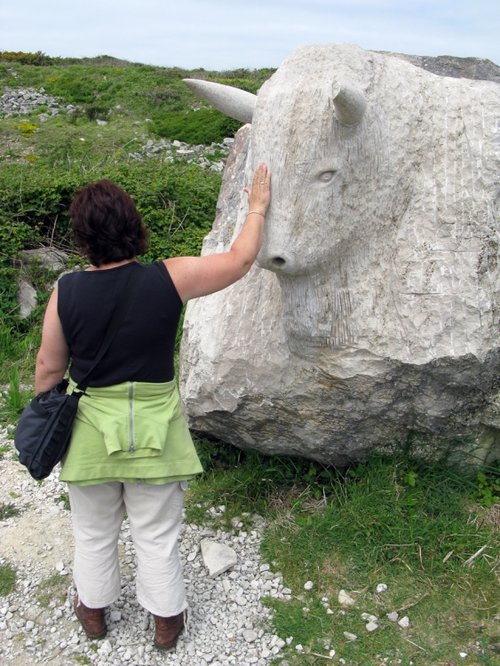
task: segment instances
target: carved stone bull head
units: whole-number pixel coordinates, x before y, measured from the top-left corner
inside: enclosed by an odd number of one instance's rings
[[[489,213],[488,194],[482,195],[479,187],[488,164],[481,155],[491,147],[483,141],[478,112],[489,113],[485,104],[467,83],[430,75],[398,59],[362,51],[354,46],[332,46],[302,48],[290,56],[261,88],[257,95],[208,81],[187,80],[188,85],[224,113],[252,125],[244,177],[247,184],[257,161],[264,160],[272,171],[272,201],[266,221],[264,239],[257,265],[276,274],[281,288],[285,328],[291,346],[301,355],[319,347],[357,346],[372,349],[374,339],[378,350],[400,348],[401,358],[412,358],[423,337],[414,331],[413,320],[417,311],[427,337],[438,340],[443,352],[457,336],[445,322],[450,307],[475,309],[475,278],[459,241],[468,224],[472,241],[467,251],[478,257],[485,255],[487,248],[480,249],[482,232],[473,231]],[[470,294],[471,305],[463,305],[464,294]],[[462,286],[452,277],[458,269]],[[422,345],[419,355],[428,356]],[[383,320],[383,337],[378,333]]]

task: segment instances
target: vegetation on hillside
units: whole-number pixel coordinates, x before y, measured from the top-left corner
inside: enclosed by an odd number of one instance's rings
[[[110,177],[133,196],[152,234],[147,260],[178,254],[198,254],[204,237],[213,222],[220,179],[219,173],[181,161],[167,162],[158,156],[139,160],[132,155],[148,142],[162,138],[209,145],[234,135],[241,124],[204,105],[181,80],[188,77],[231,83],[255,92],[273,70],[218,72],[156,67],[118,60],[108,56],[80,59],[52,58],[42,53],[4,52],[0,53],[0,95],[11,89],[31,89],[42,92],[56,102],[39,106],[26,115],[0,115],[0,198],[2,202],[0,213],[0,355],[4,351],[12,363],[25,346],[16,344],[37,328],[53,275],[36,275],[39,307],[28,321],[20,321],[18,314],[16,277],[18,273],[16,258],[22,250],[46,245],[73,252],[67,209],[76,189],[93,180]],[[3,381],[8,381],[9,363],[3,365]]]

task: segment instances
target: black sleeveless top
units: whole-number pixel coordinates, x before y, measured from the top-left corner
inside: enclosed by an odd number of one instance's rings
[[[150,382],[165,382],[174,379],[174,349],[176,334],[182,308],[182,302],[163,262],[158,262],[148,265],[133,262],[116,268],[92,271],[80,271],[62,276],[58,283],[58,313],[69,349],[71,362],[69,375],[77,383],[84,378],[95,358],[112,316],[117,295],[121,292],[125,278],[132,272],[127,288],[128,298],[132,299],[131,306],[117,331],[110,348],[90,377],[89,386],[100,387],[113,385],[127,381]]]

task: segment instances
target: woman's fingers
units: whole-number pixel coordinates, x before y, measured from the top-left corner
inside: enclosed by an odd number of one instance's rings
[[[271,176],[266,164],[264,163],[260,163],[254,173],[251,187],[245,187],[244,190],[250,198],[252,194],[254,198],[265,198],[269,195],[270,181]]]

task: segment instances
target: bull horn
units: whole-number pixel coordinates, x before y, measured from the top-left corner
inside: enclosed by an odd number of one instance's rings
[[[196,94],[207,101],[213,106],[225,114],[244,123],[251,123],[257,99],[256,95],[245,91],[238,88],[204,80],[186,78],[184,81]]]
[[[357,126],[361,121],[365,112],[367,103],[364,94],[356,88],[345,85],[336,82],[333,87],[333,102],[335,109],[335,115],[339,123],[344,126]]]

